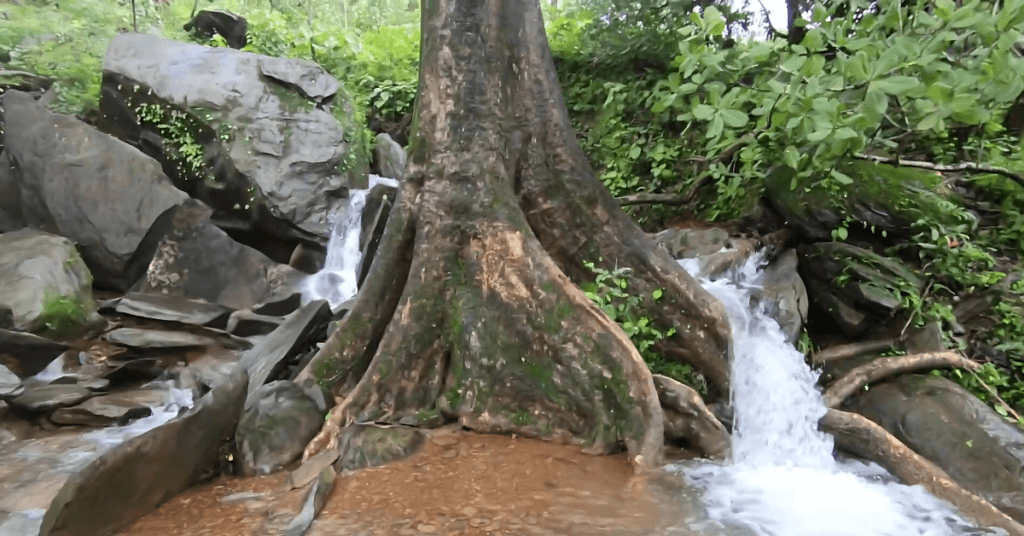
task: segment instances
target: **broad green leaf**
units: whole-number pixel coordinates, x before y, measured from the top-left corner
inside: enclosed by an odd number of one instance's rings
[[[959,113],[964,113],[971,109],[974,106],[978,99],[977,95],[961,94],[954,97],[949,104],[949,108],[952,112]]]
[[[830,174],[835,180],[841,184],[846,185],[852,184],[854,181],[852,178],[845,174],[833,169]],[[844,227],[840,229],[845,229]]]
[[[952,87],[942,82],[937,82],[930,85],[925,95],[937,103],[944,103],[949,102],[952,98]]]
[[[715,109],[710,106],[705,104],[699,104],[693,111],[694,118],[705,121],[710,119],[714,113]]]
[[[827,16],[828,12],[826,8],[819,3],[815,3],[812,10],[812,14],[811,18],[812,22],[817,23],[823,23]]]
[[[920,82],[916,78],[905,76],[894,76],[873,81],[869,87],[869,91],[876,89],[891,95],[903,96],[912,90],[920,86]]]
[[[723,120],[720,114],[716,114],[711,121],[709,127],[706,137],[710,138],[714,138],[720,135],[724,128]]]
[[[831,132],[831,129],[821,129],[823,130],[818,130],[811,133],[806,136],[806,140],[813,142],[819,142],[823,140],[828,137]]]
[[[726,125],[732,128],[740,128],[747,124],[748,120],[747,114],[737,110],[722,110],[721,115]]]
[[[781,69],[786,71],[795,72],[799,70],[807,60],[807,56],[792,56],[781,64],[780,67]]]
[[[870,111],[880,116],[884,115],[888,107],[888,98],[882,91],[869,89],[865,96],[865,109]]]
[[[917,126],[917,130],[930,130],[936,128],[941,120],[941,116],[940,112],[933,112],[922,120]]]
[[[791,146],[787,146],[784,151],[784,159],[786,164],[790,167],[794,169],[799,169],[799,164],[800,156],[798,152],[795,148]]]
[[[836,131],[835,136],[835,140],[841,141],[856,138],[859,136],[858,133],[851,128],[847,127],[842,127]]]
[[[633,145],[630,150],[629,153],[630,158],[635,160],[636,159],[640,156],[641,152],[641,148],[638,146]]]
[[[955,6],[953,0],[936,0],[935,5],[935,15],[944,20],[950,20]]]

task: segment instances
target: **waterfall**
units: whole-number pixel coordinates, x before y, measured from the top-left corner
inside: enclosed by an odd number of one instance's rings
[[[752,303],[752,292],[760,288],[764,255],[755,255],[743,265],[716,281],[699,279],[703,286],[724,304],[732,329],[734,359],[732,365],[732,401],[735,417],[730,460],[724,465],[707,462],[676,468],[701,489],[708,516],[724,524],[745,526],[760,536],[941,536],[979,533],[970,524],[952,511],[950,505],[931,496],[921,486],[904,486],[877,465],[853,461],[838,462],[833,456],[833,438],[817,429],[817,421],[827,412],[816,384],[818,375],[805,364],[803,355],[787,342],[780,328],[762,304]],[[681,266],[696,277],[699,270],[695,260],[679,260]]]
[[[370,174],[369,179],[369,190],[350,190],[350,195],[346,203],[329,215],[328,220],[331,233],[328,242],[325,263],[322,269],[305,280],[302,287],[303,304],[320,299],[326,300],[332,309],[354,296],[357,291],[358,269],[362,254],[360,241],[362,216],[365,208],[367,193],[378,184],[384,184],[398,188],[398,181]]]

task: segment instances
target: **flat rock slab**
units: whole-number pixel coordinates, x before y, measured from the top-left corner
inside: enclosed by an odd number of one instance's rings
[[[179,331],[132,328],[118,328],[105,335],[106,340],[112,343],[135,348],[165,349],[172,348],[184,348],[208,346],[218,344],[211,338]]]
[[[24,389],[21,384],[21,380],[5,366],[0,365],[0,398],[19,396]]]
[[[28,411],[41,412],[51,411],[58,408],[76,405],[94,396],[93,392],[86,388],[76,385],[64,385],[58,384],[33,387],[27,388],[23,394],[8,401],[12,407]]]
[[[225,327],[228,317],[234,309],[202,300],[190,299],[179,296],[131,292],[110,304],[117,313],[150,319],[221,328]]]
[[[6,361],[6,365],[11,368],[13,372],[24,378],[37,374],[43,370],[55,359],[68,349],[68,346],[28,333],[11,331],[4,329],[0,329],[0,360]]]
[[[290,357],[294,357],[311,335],[325,328],[331,316],[330,304],[323,300],[317,300],[304,305],[258,345],[246,352],[241,361],[250,373],[249,394],[250,400],[256,390],[265,384],[278,364]]]
[[[152,414],[152,408],[163,407],[171,401],[171,396],[166,390],[158,389],[140,389],[140,390],[109,394],[92,398],[76,406],[58,409],[51,415],[50,419],[58,424],[100,426],[146,417]]]

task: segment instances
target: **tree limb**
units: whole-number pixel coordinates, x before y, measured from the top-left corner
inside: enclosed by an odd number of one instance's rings
[[[1024,175],[1015,172],[1004,168],[969,162],[951,165],[943,165],[920,161],[916,161],[861,154],[853,154],[854,158],[897,166],[918,168],[941,172],[954,172],[965,171],[996,174],[1011,179],[1019,185],[1024,188]]]
[[[975,520],[979,525],[1003,528],[1012,536],[1024,536],[1024,527],[996,508],[983,498],[963,488],[930,461],[916,453],[875,423],[858,414],[829,409],[827,413],[819,422],[821,429],[835,437],[837,446],[848,452],[876,462],[908,485],[920,485],[937,498],[950,502],[965,515]]]
[[[857,391],[870,383],[896,375],[911,372],[941,368],[963,367],[969,370],[974,370],[980,366],[975,362],[962,357],[959,353],[947,351],[948,352],[933,352],[894,357],[885,357],[877,359],[868,364],[855,368],[829,386],[823,395],[823,400],[827,408],[836,408],[847,398]]]
[[[812,362],[817,364],[853,358],[870,353],[883,351],[899,344],[899,339],[885,339],[854,343],[832,347],[815,353],[811,355]]]

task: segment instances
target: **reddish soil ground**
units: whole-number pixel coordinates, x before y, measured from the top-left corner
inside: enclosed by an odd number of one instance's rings
[[[312,536],[456,534],[465,535],[506,534],[600,534],[647,535],[670,523],[672,500],[661,485],[650,486],[647,478],[636,476],[625,456],[592,456],[581,453],[578,448],[529,439],[441,430],[435,431],[425,447],[411,458],[384,466],[338,475],[331,497],[308,534]],[[124,531],[123,536],[177,536],[181,535],[252,536],[266,533],[265,520],[297,511],[303,490],[286,490],[287,472],[267,477],[249,479],[223,478],[199,486],[182,493]],[[247,497],[239,492],[263,493],[265,497]],[[233,495],[227,503],[221,499]]]

